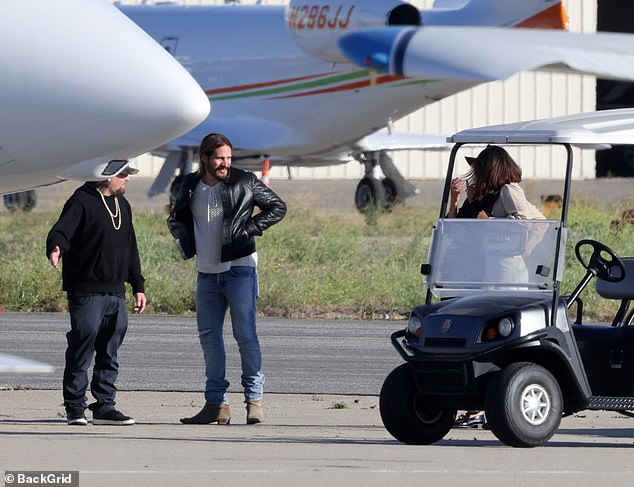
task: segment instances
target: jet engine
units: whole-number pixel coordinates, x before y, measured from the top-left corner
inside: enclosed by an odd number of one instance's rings
[[[397,0],[341,0],[332,2],[317,0],[291,0],[285,11],[285,21],[297,45],[309,55],[328,62],[337,63],[346,63],[350,61],[339,48],[338,43],[340,38],[350,33],[371,28],[394,25],[406,25],[417,26],[421,25],[421,15],[419,10],[411,4]]]

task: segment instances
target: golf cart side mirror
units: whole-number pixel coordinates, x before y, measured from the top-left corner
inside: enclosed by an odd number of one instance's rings
[[[422,264],[420,268],[420,272],[421,274],[426,276],[430,274],[432,269],[432,268],[431,264],[427,263],[423,264]]]

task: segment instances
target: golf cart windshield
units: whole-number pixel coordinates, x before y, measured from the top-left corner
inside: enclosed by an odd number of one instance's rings
[[[469,129],[454,134],[446,140],[454,144],[449,161],[439,216],[433,231],[428,263],[421,268],[428,287],[427,304],[434,298],[445,298],[492,291],[552,294],[554,300],[558,299],[560,285],[562,278],[567,235],[566,228],[573,160],[572,146],[591,149],[604,148],[610,144],[631,144],[634,128],[634,108],[563,116],[554,118]],[[457,163],[457,153],[466,147],[483,146],[489,144],[501,145],[508,148],[526,146],[543,146],[563,148],[566,155],[533,159],[551,165],[557,164],[564,168],[561,214],[558,220],[526,220],[510,218],[446,218],[452,178],[460,174],[458,164],[464,164],[462,156]],[[553,313],[553,324],[557,319]]]
[[[480,219],[449,219],[441,218],[436,223],[433,231],[428,263],[430,264],[425,282],[432,294],[438,298],[456,297],[491,290],[552,293],[554,278],[554,264],[560,225],[560,220],[526,220],[498,218]]]

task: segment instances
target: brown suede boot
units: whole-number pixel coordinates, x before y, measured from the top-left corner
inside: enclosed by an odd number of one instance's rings
[[[220,404],[206,403],[200,412],[194,416],[189,418],[181,418],[179,422],[186,424],[205,424],[216,423],[220,425],[229,424],[231,419],[230,406],[224,403]]]
[[[247,413],[247,417],[246,424],[256,424],[260,423],[264,421],[264,416],[262,407],[260,399],[255,401],[245,401],[246,405]]]

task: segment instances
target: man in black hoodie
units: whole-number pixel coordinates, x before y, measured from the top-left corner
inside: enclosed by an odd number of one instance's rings
[[[88,371],[94,355],[95,360],[90,388],[96,402],[88,406],[93,416],[93,425],[132,425],[135,420],[115,409],[116,381],[118,373],[117,353],[127,330],[128,317],[125,305],[125,282],[131,285],[135,301],[134,312],[141,313],[146,307],[144,284],[130,206],[124,195],[129,176],[139,171],[126,166],[118,175],[102,182],[88,182],[78,188],[65,204],[58,220],[49,232],[46,243],[46,253],[52,266],[57,269],[63,258],[62,274],[63,290],[67,292],[72,329],[66,334],[68,346],[66,350],[63,383],[64,402],[68,425],[87,425],[87,419],[84,412],[87,405]]]

